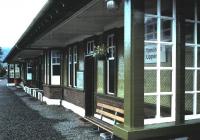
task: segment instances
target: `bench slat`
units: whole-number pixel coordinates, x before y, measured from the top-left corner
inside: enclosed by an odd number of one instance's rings
[[[102,111],[104,110],[96,109],[96,112],[103,115],[118,121],[120,122],[124,122],[124,118],[114,115],[108,112]]]
[[[120,112],[118,113],[124,114],[124,110],[123,109],[112,106],[101,103],[100,104],[98,101],[97,106],[108,109],[115,112]]]

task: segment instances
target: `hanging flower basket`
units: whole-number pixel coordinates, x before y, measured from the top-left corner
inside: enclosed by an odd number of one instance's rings
[[[101,45],[95,46],[94,51],[94,56],[98,57],[99,58],[105,58],[107,56],[107,52],[106,47],[103,43],[103,45],[99,46]]]

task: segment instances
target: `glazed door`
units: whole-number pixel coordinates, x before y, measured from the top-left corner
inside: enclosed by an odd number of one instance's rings
[[[88,116],[92,116],[94,113],[94,71],[95,61],[94,57],[90,56],[86,56],[88,57],[85,57],[85,73],[84,77],[85,93],[85,115]]]

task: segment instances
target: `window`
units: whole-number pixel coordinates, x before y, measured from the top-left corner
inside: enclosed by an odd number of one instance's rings
[[[9,78],[14,78],[14,64],[9,64]]]
[[[107,51],[108,55],[107,62],[107,93],[110,94],[114,94],[115,92],[115,83],[114,85],[115,81],[114,83],[115,79],[115,53],[114,38],[114,34],[110,35],[107,38],[107,48],[108,46]]]
[[[51,84],[54,85],[60,85],[60,81],[61,67],[60,65],[61,53],[59,50],[55,50],[51,51]]]
[[[32,80],[32,65],[33,64],[29,63],[27,65],[27,80]]]
[[[200,8],[198,6],[197,2],[192,1],[188,3],[188,9],[186,19],[186,31],[185,38],[186,42],[185,55],[185,116],[186,114],[185,119],[193,119],[200,118],[200,85],[200,40],[199,36],[200,32],[200,19],[198,18],[200,14],[198,12]]]
[[[94,41],[89,41],[87,42],[86,55],[90,55],[94,53],[94,45],[95,47]]]
[[[68,86],[71,87],[77,88],[77,77],[78,79],[77,74],[79,72],[78,69],[79,71],[78,64],[78,52],[77,48],[78,50],[77,46],[75,46],[68,49]],[[80,76],[80,73],[79,74]]]
[[[20,65],[19,64],[15,64],[15,78],[20,78]]]
[[[77,72],[78,68],[77,63],[78,56],[77,51],[77,47],[74,47],[73,50],[73,87],[77,87]]]
[[[68,86],[72,87],[71,86],[73,85],[72,80],[73,64],[72,66],[72,50],[73,49],[69,48],[68,53]]]
[[[144,123],[147,124],[166,122],[175,121],[175,82],[176,81],[175,77],[176,55],[175,56],[176,50],[176,31],[175,29],[176,25],[175,4],[175,0],[145,0],[145,30],[144,67],[144,110],[145,118]]]

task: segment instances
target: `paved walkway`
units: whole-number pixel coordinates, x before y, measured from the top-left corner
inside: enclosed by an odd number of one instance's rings
[[[96,140],[100,139],[99,134],[96,127],[89,123],[82,120],[79,116],[75,114],[71,111],[59,106],[50,106],[43,104],[39,101],[36,100],[25,93],[21,90],[13,87],[6,88],[6,80],[0,79],[0,140]]]

